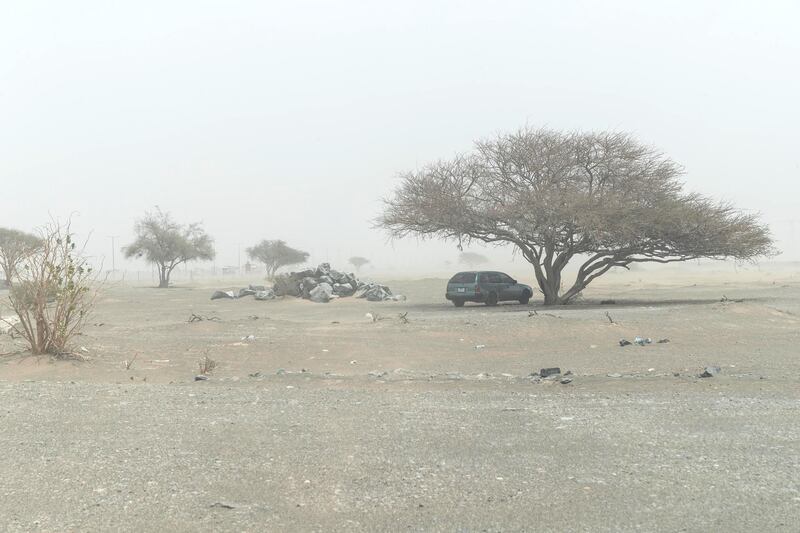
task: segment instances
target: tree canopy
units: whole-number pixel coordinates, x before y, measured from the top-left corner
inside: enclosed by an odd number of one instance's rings
[[[18,266],[24,258],[42,245],[42,239],[38,236],[15,229],[5,228],[0,228],[0,267],[7,282],[11,283]]]
[[[281,240],[262,240],[260,243],[246,250],[249,257],[264,264],[266,268],[267,276],[271,280],[279,268],[286,266],[303,263],[308,259],[309,253],[295,249],[287,245],[285,241]]]
[[[532,265],[546,304],[566,303],[578,295],[588,284],[611,269],[641,262],[667,263],[701,258],[751,260],[774,253],[770,232],[758,216],[692,192],[686,192],[680,179],[683,168],[657,150],[639,143],[630,134],[613,132],[565,132],[528,128],[476,143],[472,152],[401,175],[401,184],[387,201],[378,223],[394,237],[416,236],[450,239],[461,245],[473,240],[515,246]],[[563,290],[562,273],[573,258],[579,261],[575,281]]]
[[[200,223],[194,223],[186,225],[179,224],[173,220],[170,214],[158,208],[153,212],[149,212],[135,224],[136,240],[122,250],[126,258],[137,257],[157,265],[159,273],[159,288],[168,288],[171,273],[180,264],[195,260],[207,261],[212,260],[215,256],[212,238],[204,231]]]
[[[354,256],[349,258],[348,262],[358,271],[364,266],[370,263],[369,259],[359,256]]]

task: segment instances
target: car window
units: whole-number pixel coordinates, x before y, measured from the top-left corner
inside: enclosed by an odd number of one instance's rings
[[[457,274],[451,278],[450,283],[475,283],[475,273],[467,272],[463,272]]]
[[[500,274],[495,272],[491,272],[486,274],[489,283],[501,283],[503,282],[502,278]]]
[[[501,278],[503,283],[514,283],[514,279],[509,276],[505,274],[500,274]]]

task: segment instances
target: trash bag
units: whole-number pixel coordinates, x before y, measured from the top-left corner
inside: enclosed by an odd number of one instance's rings
[[[319,303],[328,303],[333,295],[333,289],[330,284],[326,283],[321,283],[310,291],[310,300]]]
[[[352,295],[355,291],[351,284],[337,283],[333,285],[333,293],[341,297],[347,297]]]
[[[233,291],[222,291],[218,290],[213,293],[210,300],[225,299],[235,299],[236,297]]]
[[[254,290],[249,288],[243,288],[239,290],[238,294],[238,298],[255,295],[257,291]]]
[[[277,296],[300,296],[302,293],[300,287],[300,282],[291,275],[289,274],[281,274],[275,277],[273,285],[273,290]]]
[[[262,301],[268,300],[272,300],[276,298],[275,292],[271,289],[267,289],[260,291],[255,292],[255,300]]]

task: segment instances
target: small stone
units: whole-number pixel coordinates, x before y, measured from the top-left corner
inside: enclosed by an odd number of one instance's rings
[[[539,375],[544,378],[546,378],[552,376],[561,374],[561,371],[559,367],[554,367],[550,368],[543,368],[539,371]]]
[[[702,374],[700,374],[701,379],[702,378],[708,378],[713,377],[720,373],[721,372],[721,368],[717,366],[706,366]]]

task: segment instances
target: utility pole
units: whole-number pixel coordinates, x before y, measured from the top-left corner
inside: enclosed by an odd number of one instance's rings
[[[111,239],[112,255],[112,272],[116,272],[115,263],[115,239],[119,237],[120,236],[113,235],[107,237]]]

